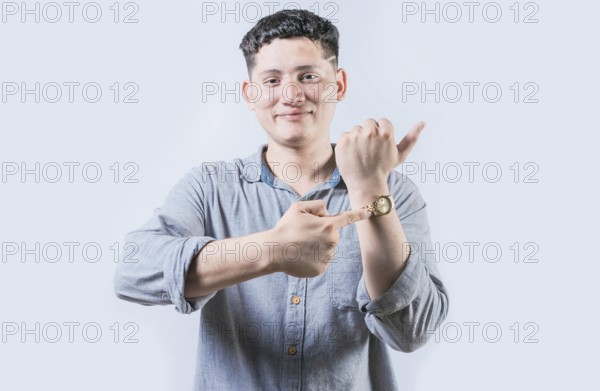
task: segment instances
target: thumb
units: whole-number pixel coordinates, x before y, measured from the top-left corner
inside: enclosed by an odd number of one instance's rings
[[[425,122],[421,121],[412,127],[410,131],[403,138],[397,145],[398,153],[398,159],[400,164],[406,161],[408,155],[411,151],[415,145],[419,137],[422,130],[425,126]]]
[[[318,200],[298,201],[297,203],[301,213],[307,213],[318,216],[322,217],[329,216],[325,202],[320,199],[316,199]]]

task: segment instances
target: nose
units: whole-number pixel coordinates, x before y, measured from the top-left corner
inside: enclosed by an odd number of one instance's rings
[[[282,92],[282,97],[285,103],[295,105],[301,103],[305,101],[305,96],[304,91],[302,87],[299,83],[295,82],[286,83]]]

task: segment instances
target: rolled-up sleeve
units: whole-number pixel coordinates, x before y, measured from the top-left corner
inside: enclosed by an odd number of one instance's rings
[[[140,227],[126,234],[124,247],[134,250],[122,252],[114,275],[114,287],[117,298],[145,305],[174,305],[176,311],[188,314],[199,309],[214,296],[216,292],[192,299],[184,297],[185,277],[194,258],[206,244],[216,239],[205,235],[203,201],[203,191],[197,167],[187,173],[168,194],[162,207],[156,208],[151,218]]]
[[[405,268],[388,290],[372,301],[368,295],[363,274],[357,288],[357,300],[360,310],[366,314],[365,322],[371,332],[395,350],[410,352],[424,345],[447,315],[448,309],[448,295],[435,262],[427,214],[426,204],[416,186],[408,177],[395,172],[394,180],[388,182],[405,235],[410,245],[410,251]]]

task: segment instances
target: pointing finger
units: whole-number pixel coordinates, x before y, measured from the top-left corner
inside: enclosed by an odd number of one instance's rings
[[[355,210],[350,210],[328,217],[333,220],[333,222],[336,226],[339,229],[343,227],[354,223],[358,221],[367,219],[371,217],[372,213],[366,209],[359,209]]]

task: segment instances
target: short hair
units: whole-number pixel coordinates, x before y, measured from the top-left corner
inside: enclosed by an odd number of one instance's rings
[[[334,56],[333,63],[335,69],[337,70],[339,50],[339,32],[332,22],[309,11],[296,9],[289,9],[279,11],[273,14],[261,18],[253,28],[247,32],[239,46],[244,55],[249,75],[256,64],[255,57],[261,48],[278,38],[282,39],[286,38],[305,37],[319,44],[323,51],[324,58],[327,59]]]

